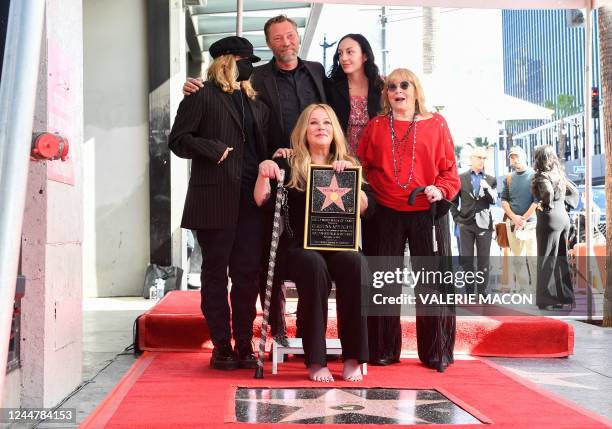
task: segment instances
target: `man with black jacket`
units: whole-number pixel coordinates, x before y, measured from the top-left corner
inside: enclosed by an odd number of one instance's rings
[[[467,293],[472,293],[484,294],[488,283],[490,254],[493,226],[493,221],[489,206],[497,202],[496,178],[485,173],[483,169],[487,154],[486,150],[481,147],[475,147],[471,155],[471,168],[460,175],[461,185],[461,192],[454,198],[455,207],[450,207],[455,223],[459,225],[459,234],[461,254],[461,264],[466,271],[474,271],[474,248],[476,244],[477,261],[476,265],[478,271],[484,273],[484,282],[467,284]]]

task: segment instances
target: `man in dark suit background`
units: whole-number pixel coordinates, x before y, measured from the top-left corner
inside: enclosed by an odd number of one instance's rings
[[[286,152],[277,150],[290,147],[290,135],[300,114],[304,108],[313,103],[326,103],[325,86],[325,69],[320,63],[304,60],[298,57],[300,41],[296,22],[284,15],[279,15],[268,20],[264,27],[267,46],[273,51],[274,58],[265,64],[254,68],[251,80],[252,85],[258,94],[258,99],[268,106],[270,111],[269,124],[268,159],[275,155],[286,156]],[[285,302],[284,294],[278,281],[284,279],[276,279],[270,307],[270,321],[271,333],[280,342],[286,343],[284,312]],[[202,79],[188,78],[183,88],[185,96],[196,92],[203,86]],[[269,243],[264,252],[264,264],[260,289],[262,303],[265,292],[267,265],[267,256],[269,252]],[[271,233],[272,221],[270,217],[267,238]]]
[[[485,149],[481,147],[474,148],[470,157],[471,161],[471,168],[460,175],[461,183],[461,191],[454,200],[456,207],[452,207],[451,210],[455,223],[459,225],[459,234],[461,253],[461,264],[466,271],[474,271],[474,246],[476,246],[477,261],[476,266],[477,270],[484,273],[484,283],[471,283],[466,286],[467,293],[472,293],[484,294],[488,283],[489,273],[490,250],[492,238],[493,222],[490,206],[497,202],[496,178],[484,172],[484,164],[488,154]]]

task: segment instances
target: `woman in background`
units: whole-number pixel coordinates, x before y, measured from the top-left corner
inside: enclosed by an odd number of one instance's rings
[[[574,186],[568,186],[568,181],[552,146],[544,145],[536,148],[534,152],[534,168],[535,172],[532,182],[532,193],[539,202],[536,211],[537,218],[536,231],[538,263],[537,268],[536,303],[540,309],[553,310],[563,309],[564,305],[572,305],[574,301],[574,293],[569,268],[567,248],[568,233],[570,224],[569,217],[565,206],[566,192],[575,192]]]
[[[383,86],[383,80],[380,76],[372,49],[367,39],[362,34],[348,34],[340,39],[337,50],[333,58],[333,64],[326,87],[326,93],[329,105],[333,108],[347,137],[349,153],[356,154],[359,141],[362,133],[370,119],[377,115],[381,108],[381,93]]]

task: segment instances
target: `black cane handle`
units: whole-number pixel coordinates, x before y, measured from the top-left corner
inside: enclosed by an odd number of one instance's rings
[[[413,189],[410,194],[409,196],[408,203],[410,206],[414,205],[417,195],[425,191],[426,187],[418,187],[414,189]],[[437,204],[435,203],[430,203],[429,210],[431,216],[435,218],[437,214]]]

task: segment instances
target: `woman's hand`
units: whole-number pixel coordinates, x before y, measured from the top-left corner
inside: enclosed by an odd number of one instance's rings
[[[259,164],[259,169],[258,176],[264,179],[280,179],[280,170],[278,165],[274,161],[270,160],[265,160]]]
[[[332,164],[333,169],[337,172],[342,172],[346,168],[352,167],[353,165],[351,162],[342,160],[337,160],[339,161],[334,161]]]
[[[184,83],[183,90],[183,94],[186,96],[198,92],[203,86],[203,82],[202,78],[194,78],[188,77],[186,82]]]
[[[226,159],[231,151],[233,151],[233,149],[232,147],[228,147],[223,154],[219,160],[218,163],[219,164]]]
[[[429,202],[432,203],[442,200],[444,196],[441,190],[435,186],[431,185],[426,187],[424,192]]]
[[[293,155],[293,150],[289,148],[280,148],[276,150],[273,155],[272,158],[280,158],[278,157],[288,158]]]

